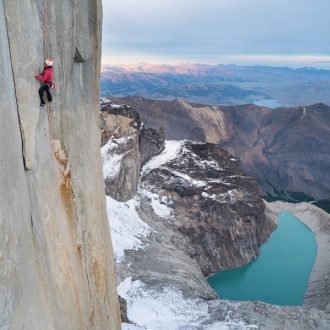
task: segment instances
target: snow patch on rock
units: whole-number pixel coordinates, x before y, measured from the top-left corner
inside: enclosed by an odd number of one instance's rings
[[[202,192],[202,197],[206,198],[210,198],[211,199],[216,200],[216,195],[215,194],[209,195],[208,193],[204,192]]]
[[[200,187],[204,187],[208,184],[206,182],[201,180],[197,180],[193,178],[186,174],[182,173],[178,171],[168,169],[170,170],[174,175],[183,179],[189,183],[190,184],[194,186]]]
[[[182,161],[181,159],[181,164],[189,167],[188,163],[191,159],[192,160],[194,161],[196,166],[203,170],[209,169],[213,169],[217,171],[221,171],[225,170],[221,167],[219,165],[215,160],[211,158],[205,159],[202,158],[198,155],[192,152],[191,150],[187,149],[185,145],[183,145],[181,155]],[[201,144],[203,143],[193,142],[196,144]]]
[[[126,202],[119,202],[108,196],[106,196],[107,205],[107,209],[112,240],[115,259],[117,263],[123,262],[125,257],[125,250],[137,250],[143,247],[141,239],[148,236],[152,232],[152,228],[147,224],[141,220],[136,210],[137,202],[133,199]]]
[[[101,149],[101,154],[103,167],[103,171],[104,179],[113,179],[117,177],[121,169],[121,162],[125,154],[118,154],[118,152],[121,148],[122,145],[126,144],[135,137],[131,136],[118,138],[111,137],[105,145]]]
[[[231,320],[230,316],[223,322],[218,321],[212,322],[208,311],[208,303],[201,299],[186,299],[181,292],[169,287],[165,287],[160,291],[149,289],[140,280],[132,281],[132,277],[127,277],[118,287],[118,294],[127,301],[127,307],[128,317],[135,325],[124,324],[122,329],[129,330],[137,329],[160,330],[190,330],[197,329],[216,330],[243,329],[254,329],[259,327],[252,325],[246,325],[243,321]]]
[[[116,140],[112,138],[110,138],[108,142],[101,148],[101,155],[103,167],[103,174],[105,179],[108,178],[115,178],[118,174],[120,171],[121,165],[121,161],[123,157],[123,155],[116,154],[116,152],[119,148],[119,145],[121,141],[117,141],[122,139],[124,139],[123,138]]]
[[[212,183],[221,184],[227,186],[231,186],[231,183],[226,182],[220,179],[208,179],[208,183]]]
[[[168,140],[166,141],[165,142],[165,148],[163,152],[156,156],[146,163],[142,169],[141,174],[142,175],[143,173],[151,171],[151,170],[162,166],[172,160],[176,158],[180,151],[184,143],[184,141],[174,141]]]
[[[151,205],[155,214],[160,217],[167,220],[172,220],[174,217],[171,208],[169,207],[173,202],[166,196],[160,196],[157,194],[150,191],[145,188],[140,186],[138,190],[138,191],[142,197],[143,196],[150,200]]]

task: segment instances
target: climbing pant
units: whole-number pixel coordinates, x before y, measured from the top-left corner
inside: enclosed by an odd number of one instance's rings
[[[52,101],[52,97],[50,91],[50,87],[46,84],[42,86],[41,86],[39,90],[40,101],[41,105],[45,105],[45,103],[43,95],[46,90],[47,96],[47,98],[50,103]]]

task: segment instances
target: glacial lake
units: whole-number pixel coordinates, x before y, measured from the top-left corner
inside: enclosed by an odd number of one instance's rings
[[[240,268],[223,271],[209,277],[208,281],[222,299],[250,301],[261,301],[278,305],[302,305],[304,296],[317,253],[317,245],[314,233],[305,224],[289,213],[284,211],[279,215],[278,227],[271,235],[267,243],[261,247],[259,257],[245,266]]]
[[[280,107],[282,107],[281,106],[276,99],[263,99],[265,100],[261,100],[253,102],[253,104],[260,106],[269,107],[267,108],[274,109]]]

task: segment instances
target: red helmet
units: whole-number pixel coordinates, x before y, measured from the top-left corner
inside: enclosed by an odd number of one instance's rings
[[[48,66],[53,66],[54,62],[55,61],[51,58],[47,58],[45,61],[45,64]]]

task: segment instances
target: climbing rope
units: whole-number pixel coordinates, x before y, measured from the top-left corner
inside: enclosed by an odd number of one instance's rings
[[[43,0],[43,19],[44,17],[43,24],[43,33],[44,59],[48,58],[48,11],[48,0]],[[47,103],[47,113],[48,119],[49,133],[50,141],[52,141],[52,137],[51,118],[50,113],[51,115],[51,105],[48,101]]]
[[[48,47],[49,40],[48,35],[48,0],[43,0],[43,36],[44,56],[44,60],[47,59],[49,54]],[[53,135],[52,131],[51,114],[51,105],[47,98],[47,111],[48,123],[49,135],[50,145],[51,151],[55,151],[53,149]],[[56,157],[54,153],[55,152],[51,152],[52,156],[52,160],[54,174],[55,176],[56,170]],[[53,198],[51,199],[55,200],[55,191],[53,191]]]
[[[44,48],[44,58],[47,58],[48,56],[48,42],[47,44],[48,36],[48,10],[47,12],[48,6],[48,2],[49,1],[45,0],[43,2],[43,14],[44,20],[43,24]]]

